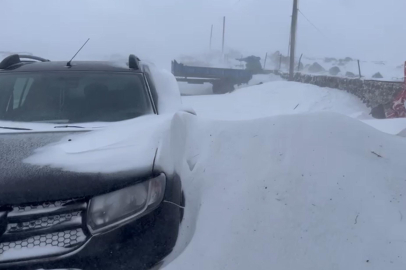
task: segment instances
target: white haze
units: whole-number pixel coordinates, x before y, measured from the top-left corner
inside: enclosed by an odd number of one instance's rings
[[[92,39],[76,59],[109,59],[113,54],[125,56],[130,53],[134,53],[145,59],[151,60],[164,67],[168,67],[171,60],[181,55],[205,52],[209,49],[210,26],[214,24],[213,49],[221,49],[222,16],[227,16],[226,47],[263,57],[265,53],[278,50],[285,54],[288,48],[290,21],[292,6],[292,0],[125,0],[0,0],[1,15],[0,20],[2,27],[0,42],[0,51],[29,52],[56,60],[65,60],[71,57],[87,38]],[[406,42],[404,16],[406,8],[406,0],[299,0],[299,8],[320,30],[322,34],[306,21],[304,17],[299,14],[298,39],[297,53],[320,57],[328,56],[341,57],[349,56],[363,60],[375,60],[403,62],[406,58],[405,46]]]

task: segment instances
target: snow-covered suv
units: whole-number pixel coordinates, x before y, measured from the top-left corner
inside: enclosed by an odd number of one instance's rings
[[[163,159],[167,164],[160,164],[157,155],[162,155],[161,149],[153,144],[142,142],[137,154],[130,145],[120,145],[120,141],[114,141],[114,136],[124,137],[134,145],[142,134],[134,134],[128,131],[140,123],[153,121],[181,109],[181,98],[174,78],[153,71],[153,67],[130,55],[128,63],[96,62],[52,62],[36,56],[11,55],[0,62],[0,268],[49,269],[54,268],[105,269],[138,269],[151,266],[158,262],[172,250],[176,242],[184,204],[180,179],[170,158]],[[38,154],[50,162],[43,163]]]

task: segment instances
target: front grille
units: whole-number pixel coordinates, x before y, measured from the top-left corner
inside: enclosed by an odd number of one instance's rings
[[[21,253],[27,252],[25,250],[31,249],[55,247],[68,248],[74,247],[78,244],[85,242],[86,237],[82,229],[78,229],[74,230],[70,230],[43,235],[39,235],[27,238],[26,239],[17,241],[0,243],[0,255],[10,250],[21,250]],[[40,252],[40,250],[37,251]]]
[[[80,216],[81,212],[77,211],[77,212],[68,213],[64,214],[41,217],[24,222],[17,223],[17,222],[12,223],[8,223],[7,227],[7,231],[12,233],[13,232],[18,232],[47,228],[62,223],[66,221],[70,221],[73,219],[80,218]]]
[[[85,228],[83,217],[86,213],[87,205],[86,201],[76,200],[49,202],[36,204],[11,206],[7,214],[5,232],[0,237],[0,264],[6,262],[11,262],[17,260],[28,260],[43,257],[49,257],[66,254],[78,248],[85,243],[88,237]],[[0,218],[2,216],[0,211]]]
[[[35,210],[40,209],[51,209],[59,207],[66,204],[70,202],[69,200],[65,200],[65,201],[44,202],[43,203],[29,204],[13,206],[13,211],[18,212],[22,212]]]

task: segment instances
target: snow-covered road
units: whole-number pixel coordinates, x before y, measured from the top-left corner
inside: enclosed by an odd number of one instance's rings
[[[175,131],[179,146],[178,159],[182,170],[187,207],[178,242],[174,252],[167,259],[164,269],[312,269],[377,269],[405,269],[406,265],[406,168],[404,161],[406,142],[404,138],[384,133],[354,118],[368,119],[369,110],[353,96],[342,91],[286,82],[272,82],[267,84],[239,90],[231,94],[220,96],[185,97],[183,102],[196,108],[199,117],[183,114],[174,117],[171,129]],[[380,121],[381,130],[388,128]],[[398,130],[403,122],[394,124]]]
[[[261,118],[278,115],[291,114],[298,114],[316,112],[335,112],[358,118],[370,119],[370,109],[365,106],[359,99],[348,93],[334,89],[328,88],[322,88],[312,85],[293,82],[279,81],[275,81],[259,85],[239,89],[230,94],[220,95],[187,96],[183,97],[183,102],[195,109],[199,117],[206,117],[214,119],[229,120],[241,120]]]

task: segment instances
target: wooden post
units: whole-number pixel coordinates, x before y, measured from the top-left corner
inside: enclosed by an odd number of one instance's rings
[[[263,70],[264,68],[265,70],[267,59],[267,52],[264,60]]]
[[[212,48],[212,41],[213,29],[213,25],[211,25],[210,40],[210,46],[209,47],[211,51]]]
[[[360,65],[360,60],[358,60],[358,64],[359,74],[359,78],[361,78],[362,77]]]
[[[290,61],[289,76],[289,80],[293,82],[294,76],[294,67],[295,55],[296,35],[297,26],[298,10],[298,0],[293,0],[292,22],[291,23],[291,36],[290,41],[291,39],[290,46]]]
[[[224,55],[224,51],[225,37],[225,28],[226,18],[224,15],[223,20],[223,29],[222,44],[222,51]]]
[[[297,71],[298,69],[298,73],[300,71],[300,67],[301,61],[303,54],[301,54],[299,61]]]
[[[281,68],[282,58],[282,54],[280,54],[279,68],[277,69],[280,70]]]

